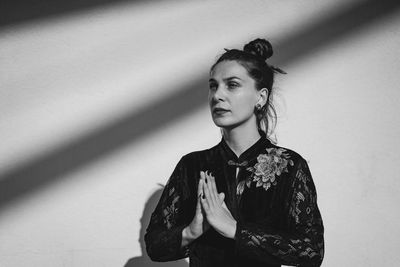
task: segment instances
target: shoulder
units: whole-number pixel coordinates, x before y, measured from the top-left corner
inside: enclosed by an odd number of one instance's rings
[[[179,160],[183,163],[190,163],[194,161],[204,160],[207,158],[211,158],[217,154],[217,151],[220,144],[218,144],[214,146],[213,147],[201,150],[193,151],[182,156],[181,160]]]
[[[287,162],[287,181],[291,184],[295,183],[298,187],[300,185],[308,190],[309,189],[314,188],[312,176],[308,165],[308,161],[304,158],[297,152],[291,149],[274,145],[273,148],[280,151],[283,158],[286,158]]]
[[[267,148],[267,153],[273,157],[274,157],[275,161],[278,161],[282,163],[286,166],[287,166],[288,173],[295,174],[296,174],[299,169],[307,170],[309,169],[308,164],[308,162],[301,154],[294,150],[289,148],[276,145],[272,144],[271,148]]]
[[[291,160],[295,163],[299,162],[300,161],[306,161],[299,153],[292,149],[285,147],[280,146],[273,144],[270,147],[266,149],[269,153],[273,153],[279,155],[281,155],[286,158]]]

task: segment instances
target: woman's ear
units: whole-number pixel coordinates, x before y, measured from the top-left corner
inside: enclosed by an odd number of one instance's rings
[[[267,102],[268,98],[268,96],[269,92],[267,88],[263,88],[259,90],[259,98],[257,102],[257,104],[261,105],[261,107],[264,107]]]

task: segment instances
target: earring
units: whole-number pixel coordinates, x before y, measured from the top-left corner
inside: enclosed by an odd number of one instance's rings
[[[256,104],[256,110],[260,111],[262,107],[261,108],[261,104]]]

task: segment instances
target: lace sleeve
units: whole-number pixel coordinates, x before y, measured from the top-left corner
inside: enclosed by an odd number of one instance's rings
[[[145,239],[147,253],[153,261],[168,261],[177,260],[188,256],[188,247],[181,248],[182,236],[182,231],[186,226],[183,219],[183,213],[184,189],[183,174],[184,176],[184,166],[181,160],[177,165],[166,185],[154,212],[152,214],[149,225],[146,230]]]
[[[294,178],[291,188],[289,198],[289,202],[285,211],[287,230],[284,231],[271,228],[268,223],[238,224],[235,237],[238,253],[264,262],[298,266],[320,266],[324,255],[324,242],[323,235],[324,229],[321,216],[317,204],[317,199],[315,187],[307,164],[305,160],[301,159],[296,165],[293,172]]]

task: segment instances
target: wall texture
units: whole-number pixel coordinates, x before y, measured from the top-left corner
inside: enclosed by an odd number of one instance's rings
[[[144,231],[162,188],[180,157],[188,152],[213,146],[221,139],[219,131],[212,123],[206,103],[208,69],[223,48],[239,47],[255,37],[269,38],[275,47],[274,63],[289,73],[277,79],[275,99],[279,117],[276,133],[279,144],[295,150],[308,160],[318,191],[318,199],[326,230],[326,254],[323,266],[395,266],[400,263],[398,222],[400,214],[396,205],[400,201],[398,180],[400,121],[399,116],[400,94],[399,86],[400,11],[394,1],[264,1],[210,1],[129,1],[118,1],[111,5],[105,1],[93,1],[84,8],[76,4],[54,12],[46,11],[30,17],[27,8],[18,19],[9,19],[0,26],[0,266],[10,267],[19,266],[187,266],[186,262],[167,264],[152,264],[145,254],[142,240]],[[9,10],[18,11],[15,4]]]

